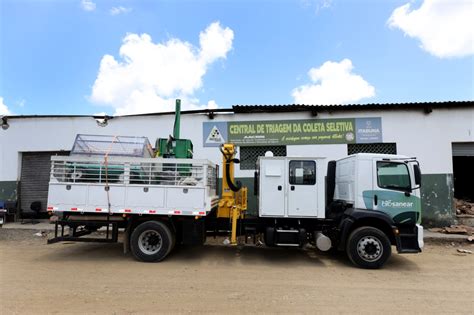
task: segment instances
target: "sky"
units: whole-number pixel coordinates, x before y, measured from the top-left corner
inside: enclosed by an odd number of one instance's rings
[[[122,115],[173,110],[176,97],[182,99],[182,109],[228,108],[233,105],[294,104],[323,105],[474,100],[474,0],[279,0],[254,1],[248,0],[207,1],[58,0],[0,0],[0,115],[88,115],[97,114]]]

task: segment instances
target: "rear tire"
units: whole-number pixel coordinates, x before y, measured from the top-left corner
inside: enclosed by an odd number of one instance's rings
[[[390,256],[391,254],[391,243],[385,233],[378,229],[373,227],[364,226],[356,229],[349,236],[346,248],[346,252],[350,260],[358,267],[369,269],[377,269],[383,266]]]
[[[274,238],[274,233],[275,229],[271,227],[267,227],[265,232],[264,235],[264,242],[267,247],[273,247],[275,243]]]
[[[168,226],[162,222],[156,221],[147,221],[137,226],[132,232],[130,242],[131,251],[136,259],[145,262],[158,262],[164,259],[170,252],[174,244],[174,236]]]

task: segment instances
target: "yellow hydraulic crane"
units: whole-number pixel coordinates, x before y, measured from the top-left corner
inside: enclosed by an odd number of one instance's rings
[[[240,182],[234,183],[234,169],[235,163],[239,163],[239,160],[235,158],[236,151],[234,144],[227,143],[222,145],[220,149],[223,156],[223,168],[222,189],[221,198],[218,205],[217,216],[219,218],[230,218],[232,223],[231,230],[231,236],[230,245],[237,245],[237,224],[239,218],[244,218],[245,212],[247,209],[247,187],[242,187]]]

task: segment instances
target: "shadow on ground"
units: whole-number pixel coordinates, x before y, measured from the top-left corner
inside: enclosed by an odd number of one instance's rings
[[[327,267],[334,266],[348,268],[355,268],[343,252],[333,253],[320,252],[312,248],[301,249],[297,248],[277,248],[259,247],[251,245],[234,247],[219,245],[205,245],[196,247],[182,246],[177,246],[161,264],[194,264],[198,263],[213,264],[238,264],[246,266],[261,265],[271,265],[275,267]],[[52,245],[44,245],[50,248],[47,254],[42,255],[42,259],[52,261],[66,261],[70,262],[93,261],[103,261],[119,263],[141,263],[134,260],[132,253],[124,254],[122,243],[110,244],[99,244],[66,242]],[[396,271],[418,270],[419,266],[407,257],[394,253],[383,268]]]

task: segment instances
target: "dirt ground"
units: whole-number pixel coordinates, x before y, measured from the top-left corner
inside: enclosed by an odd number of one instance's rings
[[[383,313],[441,313],[474,314],[474,254],[460,254],[455,250],[460,247],[472,250],[474,246],[467,244],[428,244],[421,255],[393,255],[382,270],[364,270],[353,267],[345,256],[317,253],[313,250],[247,247],[207,246],[199,248],[178,248],[162,263],[140,263],[122,252],[122,244],[100,244],[68,243],[47,245],[44,237],[34,236],[35,231],[0,230],[0,276],[1,288],[0,305],[2,314],[87,313],[120,314],[151,313]]]

